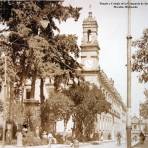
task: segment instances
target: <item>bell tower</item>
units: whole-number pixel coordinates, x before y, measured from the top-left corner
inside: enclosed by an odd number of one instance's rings
[[[97,37],[98,39],[98,26],[97,22],[93,16],[92,17],[92,13],[93,12],[89,11],[88,16],[86,19],[84,19],[82,27],[83,25],[83,35],[81,45],[81,63],[83,66],[84,71],[97,71],[99,68],[99,52],[100,48],[99,47]]]

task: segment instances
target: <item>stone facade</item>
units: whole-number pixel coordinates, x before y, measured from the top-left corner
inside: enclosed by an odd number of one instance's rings
[[[133,116],[131,122],[132,120],[132,129],[131,133],[132,135],[132,139],[133,141],[137,141],[139,139],[139,135],[141,131],[142,132],[147,136],[148,134],[147,130],[148,132],[148,120],[144,119],[141,117],[137,118],[139,117]]]

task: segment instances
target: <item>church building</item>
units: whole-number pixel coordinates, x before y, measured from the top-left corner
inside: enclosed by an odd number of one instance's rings
[[[82,75],[84,76],[85,80],[96,85],[97,87],[101,89],[105,96],[106,100],[110,103],[111,103],[111,109],[109,113],[103,113],[100,115],[98,115],[96,126],[96,131],[98,132],[102,132],[104,137],[104,139],[108,139],[111,137],[113,140],[118,132],[120,132],[123,138],[125,138],[126,132],[126,107],[122,100],[121,96],[120,95],[114,86],[114,82],[113,80],[108,78],[104,71],[101,69],[101,65],[99,63],[99,55],[100,49],[98,39],[98,26],[97,22],[93,16],[92,17],[92,12],[89,12],[88,16],[83,22],[83,36],[81,44],[81,63],[83,66]]]
[[[92,17],[92,12],[88,12],[88,16],[83,22],[83,36],[81,44],[81,53],[80,51],[81,58],[80,60],[83,67],[81,73],[86,81],[87,81],[92,84],[94,84],[100,89],[101,89],[107,101],[111,104],[111,108],[109,112],[110,113],[101,113],[101,115],[97,115],[97,119],[95,132],[103,134],[103,138],[106,139],[110,139],[115,140],[118,133],[120,133],[123,139],[125,139],[126,135],[126,107],[122,100],[121,96],[120,95],[114,86],[114,82],[113,80],[108,78],[104,71],[102,70],[100,65],[99,62],[99,55],[100,49],[98,39],[98,26],[97,22],[93,16]],[[58,123],[57,124],[57,131],[61,132],[64,131],[64,124],[63,126],[62,121]],[[67,132],[71,130],[72,126],[72,121],[69,121],[68,124],[67,128]]]

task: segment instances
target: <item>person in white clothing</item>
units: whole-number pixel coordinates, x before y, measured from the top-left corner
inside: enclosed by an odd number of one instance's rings
[[[101,132],[100,137],[100,141],[103,141],[103,132]]]
[[[48,142],[49,140],[48,148],[51,148],[51,142],[53,137],[52,133],[48,133]]]

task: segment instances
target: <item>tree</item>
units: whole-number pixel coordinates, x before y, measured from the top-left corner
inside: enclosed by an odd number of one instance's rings
[[[0,45],[5,51],[7,58],[7,85],[10,89],[10,106],[14,100],[14,99],[18,98],[22,101],[18,105],[19,110],[20,112],[14,117],[18,120],[20,116],[22,120],[17,122],[20,124],[22,123],[24,112],[23,100],[24,88],[27,80],[30,80],[31,84],[31,91],[30,98],[34,98],[35,87],[36,79],[40,79],[40,92],[41,104],[43,104],[45,100],[44,93],[44,83],[45,79],[50,77],[54,78],[55,89],[58,89],[61,83],[67,83],[70,79],[74,79],[74,77],[78,77],[76,71],[79,65],[76,61],[70,54],[74,54],[77,58],[79,51],[76,41],[76,37],[71,35],[67,36],[63,35],[55,35],[53,31],[60,31],[56,25],[55,20],[58,20],[59,22],[66,21],[67,19],[72,17],[76,20],[78,19],[79,15],[80,8],[74,8],[71,6],[64,6],[62,1],[58,1],[54,2],[50,1],[30,0],[32,1],[0,1],[0,22],[5,24],[7,24],[7,30],[10,30],[6,40],[0,39]],[[0,75],[4,81],[4,61],[0,61]],[[13,112],[11,115],[12,118],[15,112],[11,109],[8,109]],[[5,29],[0,31],[0,33],[6,31]],[[41,118],[42,116],[42,109],[41,107]],[[30,118],[30,114],[28,117]]]
[[[63,2],[59,1],[54,2],[48,1],[43,1],[33,0],[29,2],[22,2],[4,1],[0,2],[1,8],[1,12],[2,16],[1,17],[2,21],[6,21],[7,25],[9,26],[10,34],[8,38],[8,42],[1,42],[9,47],[9,56],[12,60],[14,66],[16,66],[18,79],[17,83],[18,89],[22,90],[27,78],[31,79],[31,97],[34,98],[34,87],[37,76],[39,79],[40,77],[43,84],[43,79],[56,71],[56,67],[59,71],[59,66],[63,70],[62,74],[62,78],[68,76],[72,77],[74,71],[77,66],[78,68],[78,63],[72,57],[69,53],[74,53],[77,57],[79,51],[78,47],[76,43],[76,38],[73,36],[59,36],[61,35],[55,36],[54,34],[54,30],[59,30],[55,23],[55,20],[61,21],[65,21],[72,16],[76,20],[78,19],[79,15],[80,8],[74,8],[71,6],[62,6]],[[58,73],[59,82],[55,81],[56,86],[60,83],[62,79],[61,80]],[[44,98],[44,95],[41,96]]]
[[[148,63],[147,65],[148,61],[148,29],[145,29],[143,33],[143,35],[140,39],[133,42],[133,47],[139,48],[138,49],[132,57],[133,61],[132,66],[132,70],[136,72],[139,72],[139,78],[140,82],[144,82],[147,83],[148,81]]]
[[[145,99],[144,103],[140,104],[140,114],[143,118],[148,119],[148,90],[147,88],[144,92],[146,98]]]
[[[72,85],[69,89],[64,91],[71,99],[74,103],[73,114],[72,114],[74,125],[75,136],[80,140],[82,140],[83,137],[87,139],[88,140],[90,140],[90,136],[94,131],[97,114],[101,114],[103,112],[108,112],[110,108],[110,103],[108,103],[105,99],[105,97],[99,89],[95,86],[85,82],[82,82],[78,85]]]
[[[3,110],[3,103],[0,99],[0,114]]]
[[[8,40],[6,41],[1,40],[0,42],[1,46],[6,47],[5,51],[10,60],[11,64],[10,70],[14,72],[13,76],[15,76],[12,82],[14,90],[14,98],[20,98],[20,96],[23,101],[23,93],[26,82],[29,78],[31,81],[31,93],[30,97],[34,99],[34,95],[35,85],[36,79],[40,79],[40,93],[41,103],[43,103],[45,99],[43,90],[45,78],[50,77],[54,78],[54,85],[57,90],[61,83],[67,83],[70,79],[74,79],[76,76],[76,70],[79,66],[75,59],[70,55],[73,54],[78,58],[79,49],[76,42],[76,37],[72,35],[54,35],[54,30],[59,31],[59,30],[55,22],[56,19],[60,22],[65,21],[69,18],[74,18],[75,22],[78,19],[79,15],[80,8],[74,8],[71,6],[64,6],[62,1],[57,1],[56,2],[48,1],[30,0],[29,2],[25,1],[1,1],[0,4],[1,18],[1,22],[5,22],[9,28]]]
[[[64,124],[65,128],[66,131],[66,129],[67,123],[70,118],[70,117],[72,113],[73,105],[74,105],[72,101],[69,97],[64,94],[60,92],[56,92],[52,91],[54,92],[50,92],[49,97],[46,101],[47,102],[44,102],[42,109],[43,110],[42,115],[42,120],[44,124],[42,127],[47,130],[48,126],[48,125],[50,122],[51,121],[57,122],[58,121],[63,120],[65,125]]]

